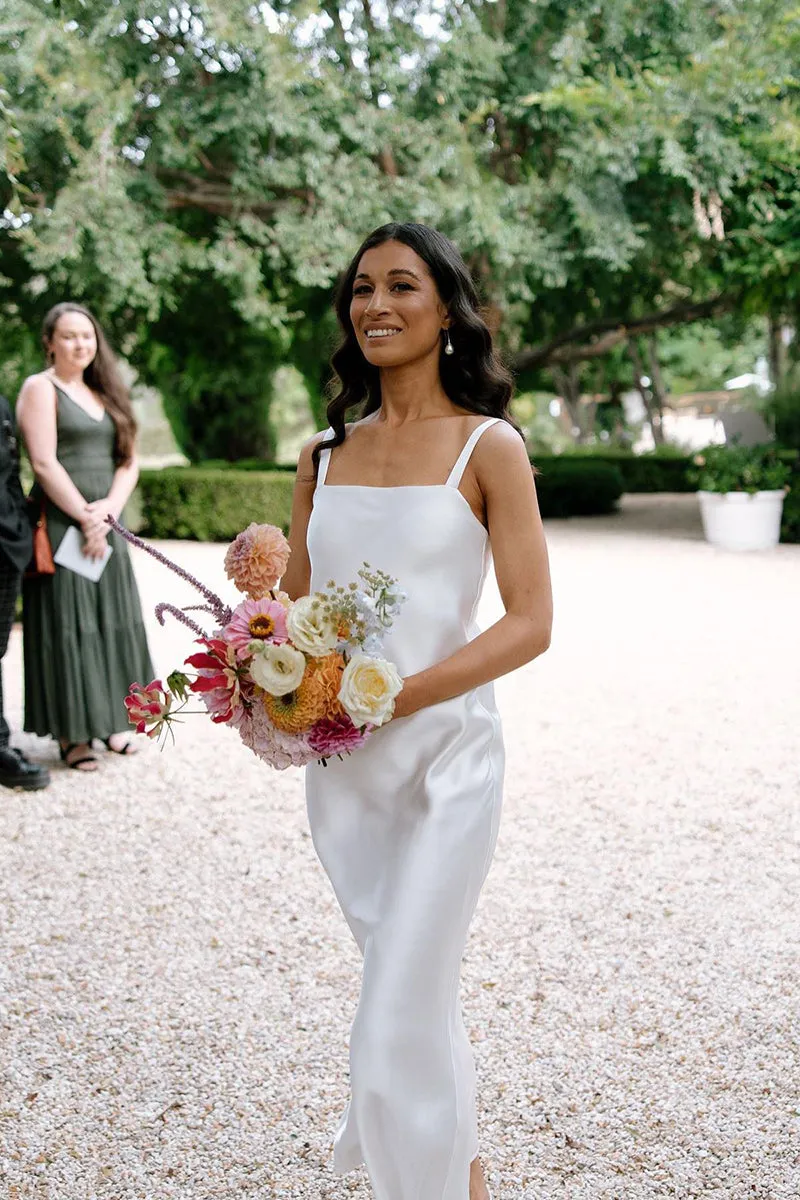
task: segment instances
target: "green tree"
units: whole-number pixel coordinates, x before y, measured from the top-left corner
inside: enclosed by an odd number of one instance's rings
[[[92,304],[144,377],[162,387],[177,435],[193,456],[271,453],[270,403],[276,367],[290,362],[303,374],[317,422],[323,422],[325,367],[334,335],[329,290],[362,234],[388,219],[419,219],[440,227],[460,244],[499,323],[501,341],[527,387],[546,387],[550,371],[577,415],[579,392],[628,387],[646,362],[659,366],[660,331],[733,313],[797,324],[799,20],[790,0],[732,0],[720,7],[680,0],[577,0],[567,8],[551,0],[370,3],[366,0],[287,0],[257,7],[249,3],[69,0],[15,1],[0,59],[5,232],[0,249],[1,299],[8,337],[22,344],[48,304],[68,294]]]

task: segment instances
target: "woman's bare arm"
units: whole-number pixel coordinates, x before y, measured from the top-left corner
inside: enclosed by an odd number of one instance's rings
[[[313,505],[314,492],[316,484],[312,456],[315,446],[326,434],[322,433],[313,436],[303,447],[299,458],[294,490],[289,538],[291,553],[288,566],[280,586],[292,599],[309,594],[311,569],[306,540],[308,525]]]
[[[451,656],[429,668],[407,678],[396,703],[395,717],[401,717],[467,692],[508,673],[543,653],[549,647],[552,621],[552,596],[547,552],[531,468],[523,442],[509,425],[496,425],[485,434],[474,451],[473,464],[479,486],[485,498],[487,519],[498,585],[506,614],[495,624]]]

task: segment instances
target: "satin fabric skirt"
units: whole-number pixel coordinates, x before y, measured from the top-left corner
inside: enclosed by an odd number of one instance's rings
[[[363,956],[362,990],[350,1040],[351,1098],[335,1140],[334,1168],[342,1174],[365,1162],[377,1200],[468,1200],[469,1164],[478,1151],[473,1060],[459,1006],[459,971],[468,929],[495,847],[501,804],[504,751],[491,685],[388,724],[351,758],[307,769],[308,812],[314,844]]]

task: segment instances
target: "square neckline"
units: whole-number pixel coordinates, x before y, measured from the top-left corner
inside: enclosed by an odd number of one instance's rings
[[[322,489],[335,490],[339,489],[355,491],[389,492],[431,490],[455,493],[474,524],[488,540],[489,534],[487,526],[479,519],[465,495],[460,490],[461,481],[472,454],[483,433],[503,419],[496,417],[488,417],[475,427],[468,436],[459,454],[444,483],[387,485],[357,484],[330,484],[326,481],[333,447],[329,447],[321,452],[316,486],[314,490],[314,499]],[[326,433],[334,433],[330,427]]]
[[[314,503],[315,507],[317,494],[323,490],[332,491],[368,491],[379,492],[416,491],[443,491],[456,495],[474,526],[488,539],[489,535],[488,529],[479,519],[459,487],[446,484],[394,485],[337,484],[329,485],[323,482],[315,490]]]
[[[443,489],[459,492],[472,513],[472,509],[466,498],[460,491],[460,485],[467,466],[474,450],[483,433],[503,419],[498,417],[487,417],[470,432],[444,483],[387,485],[375,484],[333,484],[326,482],[333,447],[326,447],[321,452],[315,489],[315,493],[324,487],[331,488],[345,488],[380,491],[390,491],[426,489]],[[324,436],[334,433],[333,429],[329,427]],[[476,517],[477,523],[485,528]]]

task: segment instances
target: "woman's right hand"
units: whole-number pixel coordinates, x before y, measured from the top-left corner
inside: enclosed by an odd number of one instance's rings
[[[83,553],[86,557],[96,560],[102,559],[105,553],[107,546],[107,534],[100,528],[96,528],[88,532],[84,529],[84,536]]]

